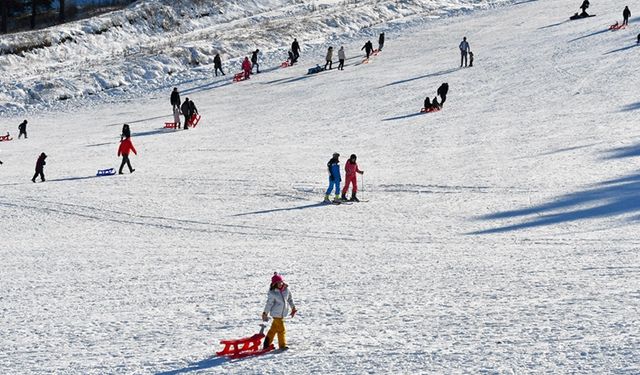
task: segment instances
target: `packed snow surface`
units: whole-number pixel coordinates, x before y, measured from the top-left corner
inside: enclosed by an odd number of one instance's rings
[[[637,16],[627,29],[613,32],[606,29],[622,16],[619,2],[604,0],[591,4],[596,17],[568,22],[578,4],[539,0],[441,18],[419,13],[404,22],[394,22],[316,42],[297,36],[304,46],[300,64],[280,70],[281,58],[265,53],[261,74],[241,83],[230,83],[237,66],[226,65],[227,76],[215,77],[210,63],[167,78],[161,73],[147,87],[140,81],[137,98],[106,93],[63,101],[42,98],[24,106],[3,75],[4,111],[0,133],[10,132],[14,140],[0,143],[0,339],[0,373],[7,374],[234,374],[601,373],[638,374],[640,353],[640,174],[634,162],[640,154],[638,77]],[[286,321],[290,351],[234,361],[214,357],[220,341],[256,333],[273,271],[283,273],[299,308],[298,316]],[[320,205],[327,183],[326,162],[336,150],[343,161],[353,152],[365,174],[359,179],[361,204]],[[83,70],[101,72],[114,81],[128,74],[127,66],[111,60],[95,62],[91,48],[61,66],[64,84],[76,85]],[[169,93],[174,84],[197,105],[203,119],[194,130],[163,130],[170,117]],[[135,173],[95,178],[96,170],[120,165],[116,154],[121,126],[130,123],[138,156],[132,156]],[[308,68],[322,63],[327,46],[344,45],[348,57],[345,69],[305,75]],[[418,115],[425,96],[432,96],[443,81],[451,86],[443,111]],[[386,30],[385,50],[365,64],[360,47]],[[466,35],[476,56],[473,68],[459,68],[458,42]],[[8,69],[15,85],[31,85],[19,63],[3,55],[2,69]],[[30,182],[36,158],[42,151],[48,154],[45,183]],[[36,56],[32,82],[40,82],[38,68],[51,75],[57,57]],[[26,115],[29,139],[16,139],[16,126]],[[141,43],[154,34],[140,32]],[[284,50],[292,38],[278,41]],[[82,66],[83,57],[96,65]]]

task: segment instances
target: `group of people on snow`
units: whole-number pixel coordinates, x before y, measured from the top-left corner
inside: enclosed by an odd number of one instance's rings
[[[437,95],[431,101],[429,96],[426,97],[424,101],[424,110],[427,111],[440,110],[445,103],[449,88],[449,86],[447,82],[441,84],[437,91]],[[440,96],[440,102],[438,102],[438,96]]]
[[[332,191],[335,191],[335,196],[333,202],[337,203],[348,200],[356,202],[360,202],[357,196],[358,187],[357,182],[357,174],[363,174],[365,171],[360,170],[357,163],[357,156],[354,154],[351,155],[345,164],[345,185],[341,192],[340,188],[342,179],[341,177],[340,168],[339,153],[335,152],[330,160],[328,161],[327,166],[329,177],[329,186],[325,193],[324,202],[331,202],[330,196]],[[349,185],[352,185],[352,194],[349,200],[346,196],[349,189]]]
[[[198,114],[198,111],[196,107],[194,102],[187,97],[181,104],[180,94],[177,87],[174,87],[171,93],[170,98],[174,120],[177,129],[180,129],[182,124],[180,120],[180,115],[184,115],[184,130],[188,130],[188,129],[192,116]]]
[[[470,49],[470,45],[467,41],[466,35],[461,42],[460,41],[459,47],[461,54],[461,58],[460,67],[466,66],[472,67],[473,65],[473,60],[474,58],[473,53]],[[468,63],[469,60],[469,65]]]

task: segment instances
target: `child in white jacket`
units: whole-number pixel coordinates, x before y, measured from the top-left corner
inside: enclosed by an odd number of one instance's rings
[[[278,337],[278,347],[283,350],[288,349],[286,342],[286,331],[284,323],[284,318],[289,315],[293,318],[297,312],[291,293],[288,288],[288,285],[284,283],[284,279],[281,275],[274,273],[271,283],[266,305],[262,315],[263,321],[268,321],[268,316],[271,315],[273,321],[264,341],[264,349],[268,348],[273,342],[276,333]],[[292,311],[289,314],[289,305]]]

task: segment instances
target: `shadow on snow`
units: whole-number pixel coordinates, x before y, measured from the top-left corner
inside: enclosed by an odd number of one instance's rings
[[[640,156],[640,144],[637,145],[620,147],[612,149],[607,151],[608,155],[602,157],[602,159],[607,160],[627,158]]]
[[[600,34],[609,32],[609,30],[608,29],[604,29],[599,31],[598,31],[572,39],[568,41],[571,42],[577,41],[582,39]]]
[[[317,203],[309,204],[306,205],[293,207],[284,208],[272,209],[243,213],[232,215],[233,216],[242,216],[251,215],[264,214],[276,212],[287,211],[299,210],[317,207],[332,206],[332,204],[328,204],[321,202]]]
[[[425,114],[421,112],[417,112],[415,113],[404,115],[393,117],[382,119],[382,121],[392,121],[405,119],[417,116],[419,116]]]
[[[603,54],[605,55],[610,54],[627,50],[638,46],[637,42],[636,44],[635,42],[634,44],[624,47],[609,51]]]
[[[426,74],[421,76],[411,78],[392,82],[387,84],[380,87],[378,88],[382,88],[391,86],[405,83],[426,78],[439,76],[448,74],[456,71],[460,69],[461,68],[452,68],[450,69],[442,70],[438,72]]]
[[[521,223],[467,233],[474,235],[508,232],[527,228],[531,228],[590,219],[618,216],[631,213],[640,213],[640,173],[625,177],[606,181],[596,184],[593,188],[582,191],[561,196],[552,201],[527,208],[505,211],[483,216],[478,219],[486,221],[530,216]],[[637,146],[634,152],[640,152]],[[631,220],[639,220],[639,216]]]
[[[156,373],[156,375],[177,375],[195,371],[198,371],[212,368],[220,366],[229,361],[229,359],[225,357],[215,357],[202,360],[196,363],[193,363],[188,366],[181,369],[174,370]]]
[[[621,111],[631,111],[640,109],[640,102],[638,102],[634,103],[628,104],[623,107]]]

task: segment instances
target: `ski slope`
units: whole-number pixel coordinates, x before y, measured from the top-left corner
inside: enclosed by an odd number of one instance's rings
[[[632,17],[629,29],[611,32],[606,28],[620,18],[623,6],[611,0],[600,1],[589,10],[598,17],[568,22],[577,9],[561,2],[539,0],[442,19],[422,18],[361,34],[336,38],[334,49],[343,43],[349,59],[344,70],[305,75],[307,69],[322,61],[327,45],[307,46],[298,65],[281,70],[269,62],[249,81],[234,84],[204,68],[178,84],[182,96],[193,99],[203,117],[196,129],[169,132],[160,128],[170,117],[169,94],[174,81],[161,88],[147,87],[140,97],[51,104],[29,109],[29,139],[0,143],[0,260],[0,372],[6,374],[222,374],[607,373],[634,374],[640,372],[640,258],[639,254],[640,178],[635,158],[640,154],[638,78],[636,73],[638,17]],[[219,341],[256,333],[272,272],[282,272],[291,289],[300,313],[286,322],[289,352],[233,361],[213,357]],[[345,159],[353,152],[365,173],[359,197],[367,202],[348,205],[319,205],[327,185],[326,163],[335,150]],[[116,154],[121,126],[129,122],[138,155],[131,158],[135,173],[95,178],[97,169],[120,166]],[[451,86],[443,111],[417,116],[426,94],[432,98],[443,81]],[[361,45],[384,29],[387,39],[382,53],[363,65]],[[475,54],[474,68],[459,69],[458,42],[466,35]],[[46,182],[33,184],[30,180],[38,154],[47,152]],[[13,131],[25,114],[5,116],[0,132]]]

